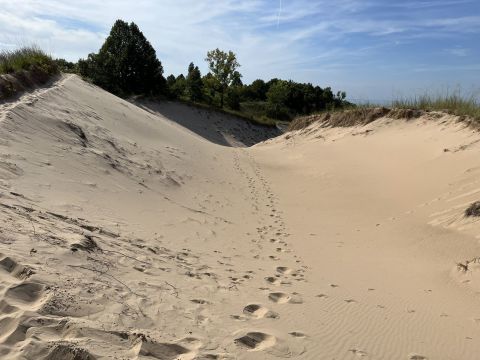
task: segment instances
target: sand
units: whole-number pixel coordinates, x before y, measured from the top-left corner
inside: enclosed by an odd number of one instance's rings
[[[326,128],[316,125],[247,147],[277,134],[221,115],[178,104],[133,104],[118,98],[69,74],[52,85],[0,106],[0,359],[211,359],[477,359],[480,352],[480,265],[479,220],[464,216],[465,209],[480,196],[479,134],[449,115],[432,113],[413,121],[382,118],[364,127]]]

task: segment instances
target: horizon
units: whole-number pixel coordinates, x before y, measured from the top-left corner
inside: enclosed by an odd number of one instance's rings
[[[190,0],[177,1],[167,0],[159,4],[152,0],[105,2],[85,1],[81,4],[65,4],[57,0],[15,2],[0,0],[3,10],[0,16],[0,50],[13,49],[27,43],[36,43],[56,57],[76,61],[92,52],[97,52],[117,18],[136,23],[156,50],[164,69],[164,75],[186,73],[188,64],[193,61],[205,75],[208,69],[204,60],[207,51],[216,48],[234,51],[238,56],[243,83],[249,83],[258,78],[264,79],[279,78],[317,85],[347,92],[347,99],[354,102],[386,103],[397,98],[417,96],[426,92],[433,94],[457,91],[480,98],[480,73],[478,37],[480,33],[480,3],[471,0],[408,1],[386,4],[378,0],[364,2],[357,0],[344,0],[333,3],[324,1],[263,1],[255,0],[194,2]]]

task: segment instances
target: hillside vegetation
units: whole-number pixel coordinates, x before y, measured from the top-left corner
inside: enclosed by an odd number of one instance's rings
[[[129,23],[117,19],[99,52],[93,53],[75,63],[68,62],[63,59],[56,60],[62,71],[75,72],[105,89],[121,97],[143,95],[151,98],[177,100],[200,106],[224,111],[264,125],[274,125],[277,120],[291,121],[294,117],[320,111],[341,108],[349,104],[346,100],[346,93],[341,91],[334,93],[330,87],[323,87],[274,78],[268,81],[258,79],[247,85],[242,82],[242,75],[239,71],[241,66],[235,53],[218,49],[208,51],[205,58],[209,71],[202,75],[198,66],[191,61],[186,70],[186,74],[164,76],[164,69],[153,47],[135,23]]]
[[[59,71],[56,61],[49,55],[37,47],[32,46],[30,47],[25,47],[12,51],[4,51],[0,52],[0,99],[4,99],[33,86],[43,84]]]
[[[384,107],[372,105],[356,106],[330,111],[325,111],[305,116],[296,117],[289,125],[288,130],[290,131],[303,129],[315,122],[319,122],[327,126],[340,127],[344,127],[360,125],[365,125],[381,117],[387,117],[397,119],[408,119],[417,118],[428,112],[442,112],[458,116],[460,121],[463,121],[476,128],[480,127],[480,103],[473,97],[463,97],[458,94],[450,94],[452,95],[438,96],[425,95],[409,99],[407,98],[393,101],[391,107]]]
[[[429,111],[441,111],[459,116],[463,116],[471,118],[477,122],[480,122],[480,102],[473,96],[465,97],[458,93],[452,93],[454,94],[438,95],[433,95],[425,94],[417,97],[395,100],[392,104],[392,108],[413,109],[417,109]]]

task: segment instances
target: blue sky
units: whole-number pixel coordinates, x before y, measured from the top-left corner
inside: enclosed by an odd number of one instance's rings
[[[460,88],[465,93],[480,94],[480,0],[407,0],[403,1],[359,0],[203,0],[88,0],[82,1],[44,0],[0,0],[0,48],[10,49],[23,44],[37,43],[56,56],[74,60],[98,50],[116,18],[136,22],[156,49],[167,74],[185,72],[189,62],[194,61],[205,72],[204,58],[207,51],[217,47],[237,53],[244,79],[247,83],[257,78],[269,79],[276,77],[317,84],[323,87],[331,86],[333,90],[346,90],[350,99],[380,101],[427,92],[433,93],[451,91]]]

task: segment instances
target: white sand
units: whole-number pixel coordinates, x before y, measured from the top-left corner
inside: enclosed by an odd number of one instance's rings
[[[174,104],[146,111],[69,75],[52,87],[23,96],[18,102],[0,105],[0,359],[260,359],[479,359],[480,350],[480,263],[471,262],[465,272],[455,264],[480,257],[479,220],[463,217],[468,204],[480,199],[480,136],[445,114],[411,121],[380,119],[365,127],[324,129],[314,125],[303,131],[287,134],[249,148],[221,146],[217,144],[247,145],[259,137],[258,129],[208,117]]]

